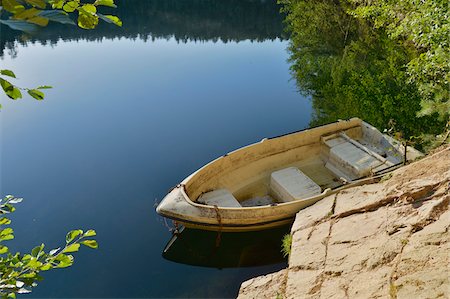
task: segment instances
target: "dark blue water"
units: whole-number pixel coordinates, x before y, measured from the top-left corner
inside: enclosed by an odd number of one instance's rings
[[[287,41],[262,34],[257,37],[243,35],[233,40],[228,36],[222,40],[216,38],[188,39],[182,42],[175,37],[133,37],[61,40],[44,45],[40,42],[16,43],[10,50],[4,49],[1,67],[13,69],[20,79],[17,83],[22,86],[53,85],[54,89],[47,92],[46,101],[38,102],[29,98],[13,101],[2,98],[1,123],[1,195],[12,194],[25,198],[12,217],[16,238],[11,244],[11,249],[24,252],[44,241],[48,249],[62,245],[66,232],[76,228],[97,230],[98,250],[83,249],[75,257],[75,264],[70,268],[45,273],[45,279],[29,297],[234,297],[241,282],[251,277],[280,269],[284,263],[253,267],[221,269],[184,264],[164,259],[161,252],[171,235],[154,209],[155,201],[162,199],[169,188],[209,161],[232,150],[270,136],[281,134],[306,127],[310,119],[311,109],[309,101],[297,93],[289,72]],[[233,24],[221,23],[226,29]]]

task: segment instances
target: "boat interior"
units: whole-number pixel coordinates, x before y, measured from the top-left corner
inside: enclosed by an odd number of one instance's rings
[[[401,154],[384,135],[374,128],[358,119],[353,119],[340,127],[335,124],[336,128],[331,125],[295,133],[271,139],[266,139],[259,143],[235,151],[216,160],[205,166],[186,180],[185,188],[190,199],[200,204],[212,206],[233,208],[263,206],[304,200],[321,194],[328,188],[333,189],[354,181],[383,171],[402,162]]]

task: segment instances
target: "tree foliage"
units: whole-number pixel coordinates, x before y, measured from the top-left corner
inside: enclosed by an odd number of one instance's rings
[[[37,282],[43,279],[39,274],[41,272],[59,268],[65,268],[71,266],[74,260],[72,253],[77,252],[81,245],[95,249],[99,246],[96,241],[92,239],[97,233],[93,230],[88,230],[84,232],[81,230],[73,230],[67,233],[65,245],[47,252],[43,249],[46,245],[42,244],[33,248],[30,253],[11,253],[8,248],[3,242],[14,239],[14,233],[12,228],[10,227],[11,221],[6,215],[15,211],[14,205],[21,202],[23,198],[19,198],[9,195],[0,200],[0,231],[0,296],[3,298],[15,298],[16,294],[27,293],[31,292],[32,288],[37,286]]]
[[[414,55],[406,65],[407,81],[416,84],[422,98],[421,104],[422,106],[421,115],[429,115],[436,112],[443,118],[448,117],[450,110],[450,49],[449,45],[450,25],[448,14],[448,1],[442,0],[425,0],[421,1],[411,0],[377,0],[371,1],[351,0],[352,8],[348,11],[356,17],[370,21],[373,27],[383,29],[391,39],[413,49]]]
[[[287,14],[286,21],[291,37],[289,48],[292,73],[296,80],[300,90],[306,94],[311,95],[314,113],[311,125],[319,125],[341,119],[357,116],[371,123],[382,130],[390,128],[394,120],[396,124],[396,130],[401,131],[405,138],[425,134],[436,134],[442,132],[446,121],[439,118],[436,112],[417,117],[422,110],[421,103],[424,98],[418,83],[411,80],[407,65],[417,56],[415,48],[392,39],[383,28],[374,28],[368,21],[359,19],[348,12],[354,8],[354,4],[347,1],[338,1],[324,0],[318,1],[306,0],[282,1],[283,9]]]
[[[105,15],[98,12],[99,7],[116,7],[113,0],[97,0],[92,3],[85,3],[78,0],[0,0],[0,23],[14,29],[32,34],[38,31],[39,28],[47,26],[51,21],[64,24],[77,25],[81,28],[86,29],[94,29],[98,24],[99,20],[114,24],[118,26],[122,26],[121,20],[117,17],[113,15]],[[28,95],[37,100],[43,100],[45,96],[43,90],[52,86],[40,86],[36,88],[21,88],[12,83],[10,79],[15,79],[16,75],[10,70],[4,69],[0,71],[0,85],[8,98],[15,100],[22,98],[22,91],[26,91]],[[71,15],[76,17],[76,23],[72,20]]]

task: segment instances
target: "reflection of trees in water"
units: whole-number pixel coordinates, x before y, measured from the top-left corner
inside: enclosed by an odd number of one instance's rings
[[[391,119],[395,120],[397,129],[402,131],[406,136],[438,132],[441,125],[434,116],[417,118],[416,114],[420,109],[420,98],[416,85],[408,84],[405,65],[412,59],[412,52],[408,47],[391,41],[383,32],[374,30],[347,14],[344,2],[334,1],[301,1],[286,1],[284,8],[291,33],[290,53],[291,69],[300,90],[312,97],[314,113],[311,125],[318,125],[341,119],[357,116],[371,123],[381,129],[388,128]]]
[[[120,28],[106,24],[100,24],[96,30],[85,30],[66,25],[53,24],[40,32],[35,36],[27,37],[20,32],[11,30],[5,26],[1,25],[0,56],[5,48],[14,49],[14,40],[23,44],[34,41],[56,43],[59,39],[68,40],[77,40],[82,39],[93,40],[110,39],[123,37],[131,39],[139,39],[143,40],[161,38],[168,39],[174,37],[178,42],[195,41],[239,41],[246,40],[259,41],[270,39],[282,38],[283,30],[283,17],[279,12],[279,7],[275,1],[253,0],[138,0],[116,0],[118,7],[111,11],[122,19],[124,26]]]

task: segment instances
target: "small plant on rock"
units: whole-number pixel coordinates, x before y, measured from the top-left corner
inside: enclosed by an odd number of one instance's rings
[[[287,234],[283,237],[282,242],[282,247],[281,252],[282,252],[284,257],[289,256],[291,252],[292,240],[292,236],[291,234]]]

